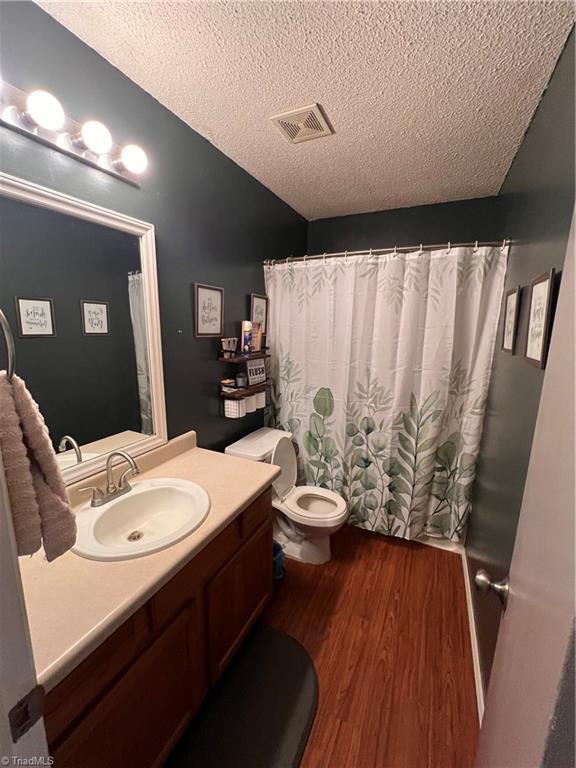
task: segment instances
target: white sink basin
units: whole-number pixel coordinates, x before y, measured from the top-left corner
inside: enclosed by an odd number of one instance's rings
[[[152,553],[172,545],[194,531],[207,517],[210,506],[208,494],[202,487],[190,481],[170,478],[157,478],[134,483],[129,493],[100,507],[85,506],[77,515],[77,540],[72,552],[84,557],[97,560],[125,560]]]

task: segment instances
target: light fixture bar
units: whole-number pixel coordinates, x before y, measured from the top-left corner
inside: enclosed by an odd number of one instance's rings
[[[99,155],[89,149],[82,137],[86,123],[79,123],[65,114],[62,126],[56,130],[50,130],[33,121],[28,110],[28,94],[4,81],[0,81],[0,126],[14,131],[60,152],[138,188],[140,187],[140,178],[117,160],[122,156],[122,147],[112,141],[109,151],[103,155]],[[88,121],[94,123],[98,121]]]

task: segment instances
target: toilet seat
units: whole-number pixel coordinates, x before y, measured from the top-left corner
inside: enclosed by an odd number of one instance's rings
[[[295,522],[304,525],[313,526],[317,528],[330,527],[337,525],[347,517],[347,506],[345,500],[339,495],[331,490],[313,486],[297,486],[282,500],[276,500],[278,508],[289,518]]]
[[[297,475],[296,457],[293,445],[289,437],[283,435],[278,441],[272,453],[271,462],[281,468],[281,474],[273,483],[276,497],[273,501],[273,505],[280,510],[289,518],[296,523],[317,528],[330,527],[337,525],[345,519],[347,512],[347,506],[345,500],[338,494],[328,489],[315,486],[295,486]]]

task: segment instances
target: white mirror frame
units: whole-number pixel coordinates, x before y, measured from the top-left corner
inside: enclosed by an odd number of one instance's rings
[[[154,225],[142,221],[13,176],[0,172],[0,195],[48,209],[135,235],[140,239],[140,253],[144,287],[146,325],[148,349],[154,434],[121,447],[133,456],[140,455],[167,443],[167,432],[158,293]],[[66,469],[63,473],[67,486],[102,471],[105,466],[107,455],[103,455]],[[18,373],[18,358],[14,372]]]

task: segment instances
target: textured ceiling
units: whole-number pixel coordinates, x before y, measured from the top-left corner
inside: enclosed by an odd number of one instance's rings
[[[460,2],[287,2],[39,2],[49,13],[308,219],[483,196],[497,193],[555,65],[573,21],[573,3],[511,0]],[[336,131],[334,136],[290,146],[268,117],[319,101]]]

